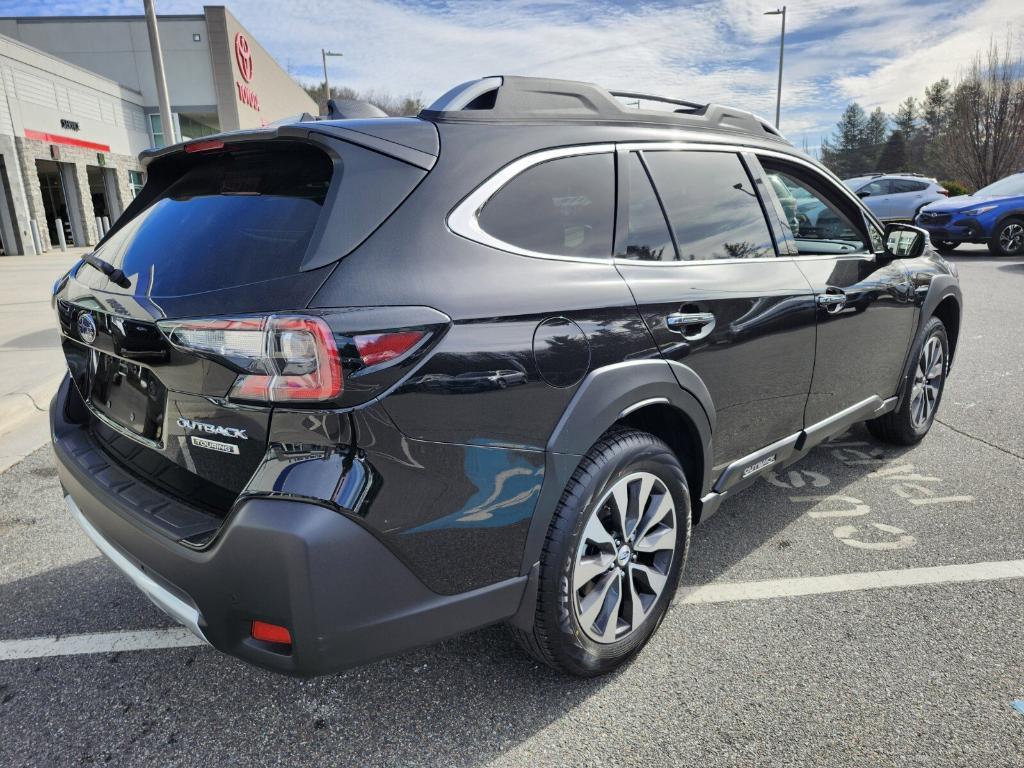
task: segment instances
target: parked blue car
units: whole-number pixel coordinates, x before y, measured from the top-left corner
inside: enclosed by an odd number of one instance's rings
[[[928,231],[933,244],[941,251],[950,251],[962,242],[985,243],[993,254],[1007,256],[1024,254],[1024,171],[1006,177],[983,188],[971,195],[964,195],[938,201],[925,206],[914,220],[916,224]]]

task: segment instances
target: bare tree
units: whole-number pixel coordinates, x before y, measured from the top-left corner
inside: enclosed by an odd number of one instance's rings
[[[1004,49],[992,41],[987,52],[976,56],[953,91],[947,125],[941,140],[943,153],[958,176],[979,188],[1020,169],[1024,163],[1024,59],[1012,53],[1009,41]]]

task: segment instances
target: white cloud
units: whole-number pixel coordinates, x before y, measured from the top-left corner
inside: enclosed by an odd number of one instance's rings
[[[320,46],[344,52],[344,58],[330,61],[332,82],[397,94],[418,93],[428,101],[458,82],[490,74],[515,74],[582,79],[612,87],[735,104],[767,116],[774,116],[779,18],[762,14],[782,3],[778,0],[702,0],[677,5],[664,0],[638,0],[628,5],[610,0],[509,0],[499,3],[488,0],[292,0],[230,0],[230,9],[279,60],[308,82],[320,82]],[[806,137],[813,146],[830,130],[848,99],[891,110],[907,95],[919,95],[927,83],[955,73],[990,37],[1024,25],[1024,0],[856,0],[788,0],[786,61],[783,100],[783,130],[798,144]],[[64,3],[65,9],[37,0],[43,13],[140,12],[136,0],[100,0],[95,3]],[[200,0],[159,0],[161,13],[197,12]]]
[[[838,78],[835,84],[848,99],[857,101],[868,107],[880,106],[891,112],[907,96],[920,96],[926,86],[943,76],[954,80],[973,58],[993,40],[1001,44],[1006,43],[1008,34],[1019,51],[1024,29],[1024,2],[1011,2],[1007,0],[989,0],[979,7],[959,15],[952,23],[931,27],[919,16],[903,26],[882,30],[885,36],[879,38],[883,49],[897,54],[866,73]]]

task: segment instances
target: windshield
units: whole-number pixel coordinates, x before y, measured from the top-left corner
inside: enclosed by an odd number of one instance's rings
[[[977,196],[1009,196],[1024,195],[1024,173],[1019,173],[1004,178],[978,190],[975,194]]]

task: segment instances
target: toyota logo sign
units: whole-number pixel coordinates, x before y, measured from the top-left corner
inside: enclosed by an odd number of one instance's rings
[[[251,82],[253,75],[253,63],[252,54],[248,40],[243,34],[237,33],[235,37],[234,44],[235,56],[241,77],[247,82]]]

